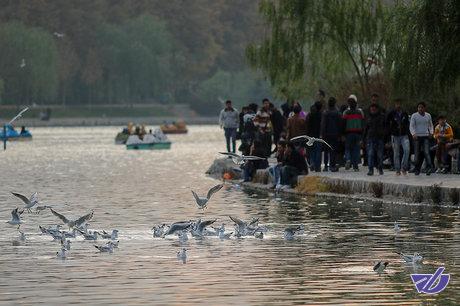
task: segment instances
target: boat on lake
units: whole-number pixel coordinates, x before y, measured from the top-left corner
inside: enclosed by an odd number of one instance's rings
[[[29,131],[24,128],[26,127],[22,127],[20,132],[17,132],[11,124],[7,124],[6,127],[6,138],[10,141],[15,141],[22,140],[20,141],[28,140],[32,140],[32,135]],[[4,141],[5,137],[5,133],[3,127],[1,127],[0,130],[0,140]]]
[[[161,131],[166,134],[184,134],[188,132],[188,130],[184,121],[182,120],[181,120],[177,122],[168,123],[164,123],[164,124],[160,126]]]
[[[170,149],[171,143],[167,137],[159,128],[152,133],[149,133],[142,136],[142,138],[138,135],[134,134],[129,136],[126,142],[126,148],[129,150],[157,150]]]

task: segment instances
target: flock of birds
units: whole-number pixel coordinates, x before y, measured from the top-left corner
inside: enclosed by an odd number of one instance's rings
[[[47,209],[63,223],[69,230],[64,230],[61,224],[45,227],[38,225],[41,234],[51,236],[53,240],[60,243],[60,249],[56,253],[56,257],[62,259],[66,259],[71,248],[72,240],[76,238],[79,234],[86,240],[94,241],[98,240],[98,237],[108,240],[105,244],[93,246],[100,252],[112,253],[115,248],[118,248],[118,230],[114,229],[109,233],[103,230],[102,231],[90,230],[88,221],[92,219],[93,215],[93,211],[76,219],[70,219],[54,210],[51,206],[45,205],[39,206],[38,193],[36,192],[29,198],[21,194],[12,192],[12,194],[21,200],[24,205],[22,209],[16,208],[11,211],[12,219],[6,222],[11,225],[16,226],[20,236],[12,242],[15,247],[27,241],[27,235],[22,231],[20,227],[23,222],[21,217],[24,212],[38,214]]]
[[[41,233],[52,237],[54,241],[60,242],[61,248],[56,254],[56,258],[65,259],[71,247],[72,240],[81,235],[85,240],[96,241],[100,238],[108,240],[105,244],[93,245],[99,252],[112,253],[114,249],[118,247],[118,229],[113,229],[110,233],[105,231],[90,230],[88,222],[93,218],[93,211],[76,219],[70,219],[47,205],[39,205],[37,191],[28,198],[21,194],[12,192],[13,195],[22,201],[24,205],[22,209],[16,208],[11,211],[12,219],[6,223],[17,227],[19,234],[18,239],[13,241],[13,245],[19,245],[27,239],[25,233],[21,231],[20,227],[22,223],[21,215],[25,212],[38,214],[47,209],[63,223],[45,228],[39,225]],[[152,234],[154,238],[164,238],[171,235],[176,235],[180,242],[187,242],[190,236],[197,239],[212,236],[217,237],[222,240],[228,239],[232,237],[239,238],[251,236],[261,240],[269,229],[266,225],[259,225],[259,218],[254,218],[248,221],[230,215],[229,219],[233,222],[233,231],[227,231],[224,223],[217,227],[213,226],[218,219],[204,220],[200,219],[175,222],[171,224],[159,224],[152,227]],[[193,189],[191,192],[199,209],[206,209],[213,195],[220,191],[224,185],[219,184],[209,189],[206,196],[199,196]],[[302,224],[285,228],[282,235],[285,240],[292,240],[297,236],[303,235],[305,231],[305,226]],[[256,156],[245,156],[232,153],[220,152],[231,158],[236,165],[243,165],[246,161],[262,159]],[[410,254],[398,253],[405,263],[418,264],[422,262],[423,258],[419,253]],[[385,270],[389,263],[380,260],[372,269],[380,274]],[[187,249],[183,248],[177,251],[177,258],[185,264],[187,257]],[[306,136],[301,138],[310,146],[316,141],[325,142],[322,140]],[[402,228],[395,222],[394,230],[397,234]],[[64,225],[68,227],[68,231],[62,229]]]

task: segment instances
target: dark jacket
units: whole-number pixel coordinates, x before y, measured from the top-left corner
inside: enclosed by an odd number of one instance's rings
[[[308,167],[305,159],[296,149],[292,149],[292,151],[288,154],[284,154],[284,165],[294,167],[300,172],[304,172],[308,173]]]
[[[281,110],[283,111],[283,115],[286,119],[290,116],[289,115],[293,110],[292,103],[288,102],[285,103],[281,105]]]
[[[271,115],[271,121],[273,129],[273,131],[275,134],[279,134],[283,131],[285,119],[279,110],[275,108],[275,109],[272,110]]]
[[[323,112],[321,122],[321,137],[338,137],[342,134],[343,126],[342,116],[336,107],[332,108],[329,108]]]
[[[311,107],[310,112],[307,117],[307,131],[309,136],[318,138],[319,136],[320,138],[321,128],[321,121],[322,115],[321,110],[321,106],[319,102],[315,102],[315,104]]]
[[[395,110],[393,110],[388,114],[387,119],[387,128],[390,135],[395,136],[401,136],[410,135],[410,131],[409,128],[410,124],[410,120],[408,114],[405,112],[399,112],[399,113]]]
[[[368,139],[371,138],[375,138],[384,140],[384,138],[386,133],[385,126],[386,117],[380,110],[373,114],[369,112],[369,116],[365,119],[365,122],[364,137]]]

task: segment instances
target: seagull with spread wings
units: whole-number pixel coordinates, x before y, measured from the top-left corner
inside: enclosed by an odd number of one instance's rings
[[[23,201],[25,205],[24,208],[25,209],[29,212],[31,212],[31,208],[37,204],[38,204],[38,193],[36,192],[32,194],[30,198],[27,198],[27,197],[23,195],[18,193],[12,192],[13,195],[17,197]]]
[[[200,209],[202,209],[206,208],[207,204],[209,201],[212,195],[218,192],[223,186],[223,184],[219,184],[209,189],[209,190],[206,197],[201,197],[196,194],[193,190],[191,191],[194,197],[196,202]]]
[[[70,228],[79,227],[89,220],[93,217],[93,211],[75,220],[70,220],[68,219],[63,215],[55,211],[51,208],[50,207],[51,212],[60,219],[63,223],[68,225],[70,230]]]
[[[231,158],[234,163],[238,165],[242,165],[246,163],[247,161],[256,160],[264,160],[266,159],[261,157],[255,156],[251,156],[239,155],[235,153],[227,152],[219,152],[220,154],[225,155],[231,157]]]
[[[18,225],[18,230],[23,221],[21,220],[20,215],[25,211],[19,211],[18,208],[15,208],[11,213],[12,216],[12,220],[6,222],[11,225]]]
[[[315,142],[319,142],[324,144],[327,146],[332,150],[334,149],[327,143],[327,142],[320,138],[311,137],[307,135],[303,135],[295,137],[294,137],[289,141],[305,141],[307,146],[313,146],[313,145]]]

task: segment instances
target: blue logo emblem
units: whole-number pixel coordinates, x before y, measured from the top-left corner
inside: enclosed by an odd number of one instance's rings
[[[446,288],[449,282],[450,278],[450,274],[442,274],[445,269],[444,267],[439,267],[434,274],[411,274],[411,278],[416,287],[416,288],[419,293],[434,294],[440,293],[442,291]]]

